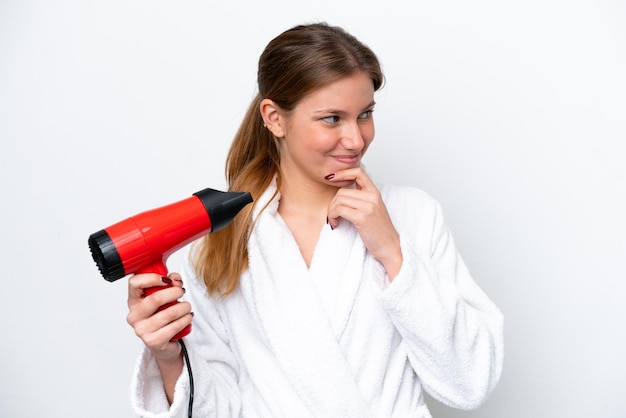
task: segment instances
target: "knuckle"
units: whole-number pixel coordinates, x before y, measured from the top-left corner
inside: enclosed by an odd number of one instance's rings
[[[162,289],[155,292],[149,296],[151,302],[155,307],[159,307],[169,302],[170,302],[170,298],[168,297],[168,293],[169,292],[165,291],[169,289]]]
[[[140,338],[145,341],[146,338],[148,334],[146,331],[146,328],[139,323],[140,324],[135,324],[133,327],[133,329],[136,335]]]
[[[162,316],[168,324],[174,321],[179,318],[178,305],[180,305],[180,303],[171,306],[165,309],[161,312]]]
[[[139,313],[138,309],[130,309],[126,317],[128,324],[134,327],[142,320],[141,314]]]
[[[178,306],[177,309],[178,316],[179,318],[186,315],[186,314],[190,312],[190,305],[187,303],[182,301],[177,303]]]
[[[144,341],[145,345],[151,348],[156,347],[159,343],[157,339],[154,335],[155,334],[149,334],[142,337],[142,336],[138,334],[139,337]]]

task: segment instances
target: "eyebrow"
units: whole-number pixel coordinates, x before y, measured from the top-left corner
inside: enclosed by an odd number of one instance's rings
[[[323,109],[312,112],[315,114],[321,114],[328,113],[332,114],[343,115],[347,114],[347,112],[340,110],[332,108],[326,108],[328,109]],[[370,109],[375,106],[376,103],[377,102],[373,101],[365,107],[364,106],[363,111],[369,110]]]

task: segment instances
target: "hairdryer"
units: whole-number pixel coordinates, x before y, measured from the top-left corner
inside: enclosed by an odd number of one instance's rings
[[[90,235],[88,242],[92,256],[104,278],[108,281],[112,282],[131,274],[144,273],[155,273],[165,277],[169,276],[165,261],[171,254],[205,234],[216,232],[229,224],[244,206],[253,201],[249,192],[224,192],[206,188],[181,201],[141,213]],[[186,336],[191,330],[190,324],[172,338],[172,342]],[[171,284],[144,289],[146,296],[162,289],[173,286]],[[162,310],[179,302],[175,301],[158,308]]]

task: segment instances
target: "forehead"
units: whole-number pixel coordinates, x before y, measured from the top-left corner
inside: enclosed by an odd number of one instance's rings
[[[300,100],[294,110],[315,111],[322,111],[328,109],[336,109],[336,110],[361,112],[365,108],[371,105],[373,101],[375,91],[372,79],[365,73],[360,72],[353,75],[347,76],[315,89]]]

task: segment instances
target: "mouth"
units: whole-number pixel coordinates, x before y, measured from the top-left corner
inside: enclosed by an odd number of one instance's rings
[[[338,155],[333,157],[337,162],[348,165],[354,165],[359,163],[361,158],[361,154],[357,154],[355,155]]]

